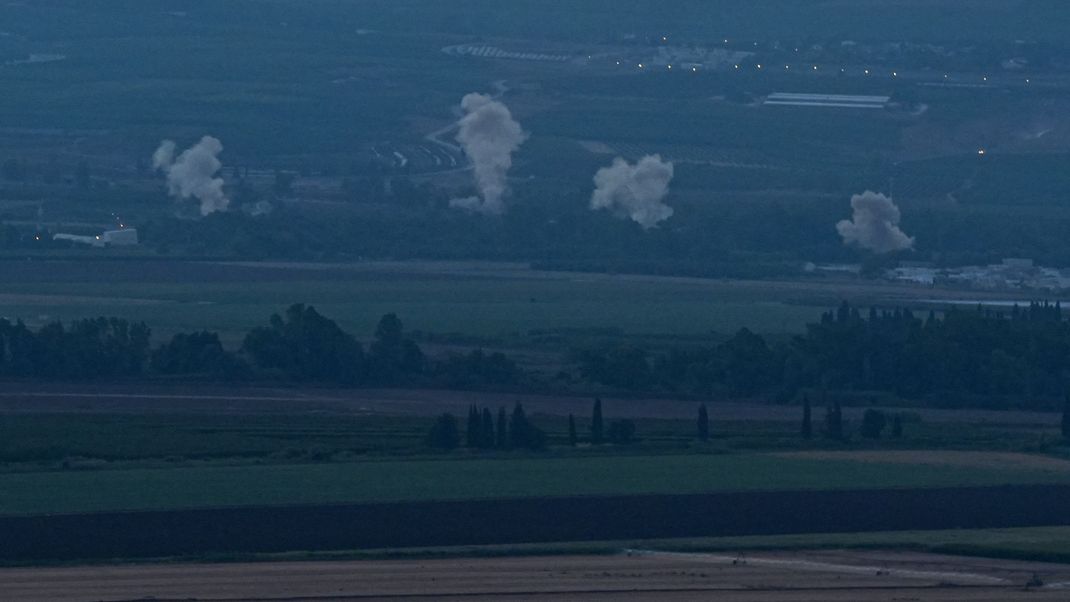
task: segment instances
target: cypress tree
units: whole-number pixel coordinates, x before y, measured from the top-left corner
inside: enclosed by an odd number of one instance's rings
[[[831,439],[838,440],[842,440],[844,436],[842,414],[842,409],[838,401],[834,405],[826,408],[826,415],[825,419],[826,425],[826,436]]]
[[[604,442],[604,430],[602,408],[602,403],[600,398],[596,398],[594,404],[592,413],[591,436],[591,442],[596,445]]]
[[[489,408],[484,408],[482,412],[481,429],[481,447],[485,449],[493,449],[496,443],[494,425],[494,418]]]
[[[524,410],[521,404],[517,403],[512,415],[509,427],[510,442],[513,447],[535,450],[545,448],[546,440],[546,434],[527,420]]]
[[[510,445],[515,448],[522,448],[527,447],[528,429],[529,427],[525,412],[521,404],[518,402],[514,408],[510,421],[509,428],[509,437]]]
[[[710,426],[707,408],[705,404],[701,404],[698,409],[697,426],[697,436],[700,441],[707,441],[710,437]]]
[[[576,447],[578,443],[578,438],[574,416],[571,414],[569,414],[569,443],[571,447]]]
[[[891,434],[892,438],[898,439],[902,437],[903,433],[902,418],[900,414],[896,414],[893,418],[892,425],[892,432]]]
[[[468,413],[465,437],[466,447],[475,448],[479,446],[481,438],[482,423],[476,406],[474,404],[469,407]]]
[[[497,437],[496,446],[500,449],[506,449],[509,447],[507,415],[504,407],[500,407],[499,410],[497,422]]]
[[[812,436],[812,410],[810,402],[807,396],[804,395],[803,404],[803,413],[801,429],[801,434],[803,438],[809,440]]]
[[[860,429],[859,429],[861,436],[871,439],[879,439],[887,424],[887,418],[883,411],[870,408],[865,411]]]

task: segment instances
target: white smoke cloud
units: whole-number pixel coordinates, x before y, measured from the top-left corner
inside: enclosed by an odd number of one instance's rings
[[[879,193],[867,191],[862,194],[852,196],[851,203],[853,214],[852,219],[840,221],[836,227],[845,244],[857,246],[878,253],[886,253],[913,248],[914,239],[903,232],[899,227],[900,211],[891,198]]]
[[[167,171],[174,162],[174,155],[176,148],[176,144],[170,140],[164,140],[159,147],[153,154],[153,168],[158,171],[162,170]]]
[[[608,209],[621,216],[632,219],[646,229],[654,227],[674,214],[674,210],[663,202],[669,191],[669,185],[674,175],[673,163],[664,161],[659,155],[648,155],[639,160],[635,165],[631,165],[623,158],[616,158],[611,166],[599,170],[594,177],[596,188],[591,199],[591,209]]]
[[[166,173],[169,194],[176,199],[196,198],[200,203],[200,213],[205,216],[218,211],[226,211],[229,205],[229,200],[223,192],[224,181],[220,178],[216,177],[222,166],[218,156],[223,150],[223,145],[218,139],[206,135],[196,144],[183,152],[175,159],[176,144],[169,140],[163,141],[152,157],[154,169]]]
[[[506,174],[512,165],[512,154],[527,140],[528,135],[514,119],[506,106],[486,95],[474,93],[464,96],[461,106],[466,114],[460,120],[457,138],[473,165],[476,182],[481,196],[452,200],[450,206],[487,214],[502,214],[505,209],[503,198],[507,190]]]

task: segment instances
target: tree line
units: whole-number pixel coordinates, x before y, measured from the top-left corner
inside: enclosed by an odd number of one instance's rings
[[[572,354],[582,382],[627,391],[704,397],[767,397],[783,402],[798,401],[803,393],[821,390],[866,395],[889,394],[935,406],[1056,408],[1070,388],[1070,321],[1064,320],[1060,304],[1035,303],[1001,312],[982,309],[954,309],[921,317],[906,309],[865,312],[844,303],[795,338],[771,343],[746,328],[717,345],[678,344],[654,351],[627,343],[580,350]],[[99,380],[146,376],[233,380],[254,379],[347,386],[440,386],[453,388],[508,387],[538,379],[502,353],[476,350],[433,358],[423,352],[394,313],[382,316],[367,346],[309,305],[296,304],[247,333],[237,351],[225,348],[216,332],[181,333],[153,348],[148,325],[111,317],[49,323],[34,331],[23,323],[0,320],[0,378],[35,378],[55,380]],[[627,436],[627,425],[606,425],[604,435]]]
[[[496,414],[486,407],[481,408],[474,404],[469,407],[465,427],[462,432],[458,419],[451,413],[442,414],[434,422],[426,438],[426,442],[429,447],[445,450],[454,450],[462,446],[475,451],[524,449],[531,450],[541,450],[547,446],[548,436],[543,430],[530,421],[522,404],[517,402],[511,414],[507,414],[505,407],[500,407]],[[606,427],[601,398],[596,398],[593,404],[588,437],[581,441],[577,428],[576,418],[571,413],[568,417],[568,444],[573,448],[583,443],[595,446],[606,444],[619,445],[629,445],[637,441],[635,423],[627,419],[612,420]],[[708,414],[704,403],[699,408],[697,431],[697,438],[703,442],[710,438]]]
[[[548,444],[549,436],[529,420],[523,406],[518,401],[510,415],[503,406],[495,413],[488,407],[469,406],[466,424],[462,431],[459,420],[451,413],[445,413],[436,418],[424,441],[431,448],[448,451],[463,447],[473,451],[543,450]],[[613,420],[606,426],[600,398],[596,398],[591,413],[588,435],[581,440],[574,414],[568,416],[567,444],[574,448],[582,444],[590,446],[612,445],[617,446],[629,445],[638,441],[635,422],[627,419]],[[835,401],[826,405],[820,432],[815,432],[812,408],[808,395],[803,397],[799,437],[804,440],[810,440],[819,435],[828,440],[842,442],[851,438],[841,404]],[[864,413],[856,433],[864,439],[876,440],[887,436],[896,441],[904,436],[904,422],[909,413],[889,413],[884,410],[869,408]],[[701,443],[709,442],[713,437],[709,412],[705,402],[698,405],[695,421],[694,439]],[[1067,398],[1062,421],[1062,436],[1070,441],[1070,398]]]
[[[806,333],[773,345],[746,328],[718,345],[677,345],[657,352],[627,344],[575,352],[581,375],[587,380],[625,390],[750,397],[766,396],[789,402],[807,390],[831,390],[870,393],[882,392],[936,406],[972,406],[1054,408],[1070,387],[1070,323],[1063,318],[1060,304],[1035,303],[1004,312],[985,309],[951,309],[939,315],[931,311],[922,318],[907,309],[863,312],[845,302],[838,309],[824,313],[818,323],[808,325]]]
[[[144,323],[115,318],[100,318],[48,323],[35,331],[19,321],[0,320],[0,377],[59,380],[100,380],[145,376],[201,378],[214,380],[269,379],[300,383],[318,383],[351,386],[364,385],[430,385],[456,387],[517,384],[523,374],[513,361],[501,353],[488,353],[478,349],[465,354],[450,354],[440,359],[429,358],[405,332],[401,320],[394,314],[383,315],[367,348],[355,337],[311,307],[297,303],[246,334],[239,350],[226,350],[216,332],[179,333],[153,349],[150,328]]]

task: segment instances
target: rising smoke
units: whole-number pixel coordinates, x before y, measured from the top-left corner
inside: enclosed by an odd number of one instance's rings
[[[450,206],[487,214],[502,214],[505,209],[503,198],[507,190],[507,173],[512,164],[512,155],[526,140],[528,136],[514,119],[506,106],[486,95],[474,93],[464,96],[461,106],[466,115],[459,121],[459,131],[457,138],[473,165],[476,182],[481,196],[452,200]]]
[[[630,165],[624,158],[616,158],[611,166],[599,170],[594,177],[596,189],[591,199],[591,209],[608,209],[620,216],[631,219],[646,229],[652,228],[673,215],[674,210],[663,202],[669,191],[669,185],[674,175],[674,167],[672,163],[663,161],[659,155],[650,155],[642,158],[634,165]]]
[[[153,168],[166,174],[169,193],[175,199],[184,199],[194,198],[199,200],[201,216],[228,209],[229,201],[223,191],[223,179],[216,177],[222,165],[218,157],[223,149],[222,143],[214,137],[205,136],[195,145],[191,147],[175,158],[176,144],[169,140],[163,141],[153,156]]]
[[[879,193],[867,191],[862,194],[852,196],[851,203],[853,214],[852,219],[840,221],[836,227],[845,244],[854,245],[878,253],[886,253],[913,248],[914,239],[905,234],[899,227],[900,211],[891,198]]]

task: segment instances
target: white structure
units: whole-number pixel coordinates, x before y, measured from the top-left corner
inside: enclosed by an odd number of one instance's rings
[[[923,266],[902,266],[885,272],[885,278],[896,281],[925,284],[930,286],[943,285],[982,290],[1040,290],[1063,291],[1070,290],[1070,271],[1038,266],[1030,259],[1008,258],[997,264],[982,266],[965,266],[950,268],[935,268]]]
[[[463,45],[449,46],[442,49],[444,53],[453,56],[467,56],[481,58],[504,59],[553,62],[568,62],[573,57],[566,55],[541,53],[537,52],[517,52],[503,50],[494,46],[474,44],[465,44]]]
[[[709,49],[701,47],[669,46],[663,46],[658,48],[654,57],[644,62],[652,66],[664,68],[674,66],[687,70],[731,70],[734,66],[743,62],[754,54],[750,52],[734,51],[717,48]]]
[[[764,105],[783,106],[823,107],[862,109],[885,109],[891,98],[886,96],[843,95],[825,94],[791,93],[775,93],[768,96],[764,101]]]
[[[90,236],[67,234],[55,234],[53,240],[65,240],[80,244],[84,244],[95,247],[102,248],[117,246],[136,246],[139,242],[137,230],[132,228],[106,231],[99,235],[94,236]]]

